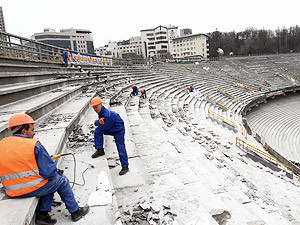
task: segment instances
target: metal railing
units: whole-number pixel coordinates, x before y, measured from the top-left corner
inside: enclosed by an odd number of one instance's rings
[[[237,84],[241,86],[247,90],[248,91],[253,91],[253,89],[248,86],[247,85],[240,81],[238,81]]]
[[[223,87],[219,86],[215,88],[218,89],[216,90],[224,94],[228,97],[229,97],[234,100],[237,101],[239,100],[233,96],[232,93],[230,93],[227,89],[226,91]]]
[[[247,143],[243,140],[238,137],[236,137],[236,145],[240,148],[247,151],[247,152],[251,151],[251,152],[263,157],[263,158],[267,160],[271,163],[272,162],[278,165],[278,164],[290,170],[293,175],[293,171],[292,167],[288,166],[281,162],[276,158],[266,152],[263,151]]]
[[[50,62],[63,63],[62,54],[65,49],[55,46],[36,41],[5,32],[0,30],[0,56],[4,56],[10,58],[21,58],[25,60],[30,60]],[[115,65],[128,66],[139,64],[145,64],[148,62],[143,59],[128,59],[105,57],[101,56],[101,65],[111,65],[111,66]],[[100,56],[92,55],[91,56],[99,57]]]
[[[14,58],[21,58],[29,60],[47,61],[52,62],[61,62],[61,56],[64,49],[54,46],[45,44],[15,35],[0,31],[1,38],[0,43],[0,56],[4,56]]]
[[[210,115],[210,114],[216,117],[222,121],[223,121],[228,124],[235,128],[236,128],[236,127],[235,123],[230,120],[229,120],[222,116],[214,112],[209,109],[208,110],[208,115]]]
[[[229,109],[221,102],[216,100],[207,94],[205,96],[207,100],[214,104],[218,105],[222,107],[226,110]]]

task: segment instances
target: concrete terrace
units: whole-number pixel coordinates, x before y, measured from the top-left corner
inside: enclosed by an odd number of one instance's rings
[[[299,102],[299,54],[283,56],[235,58],[212,62],[204,62],[197,64],[174,64],[156,63],[151,66],[114,66],[84,67],[85,73],[75,68],[65,68],[59,64],[21,64],[17,61],[7,59],[0,63],[1,70],[0,77],[0,133],[2,138],[10,134],[7,125],[8,118],[15,112],[26,112],[38,121],[35,138],[39,139],[51,155],[68,152],[74,154],[76,161],[76,167],[72,155],[62,157],[56,161],[58,168],[63,169],[65,174],[69,179],[79,205],[92,204],[90,213],[75,224],[103,224],[107,225],[132,224],[176,224],[185,225],[208,224],[300,224],[299,195],[299,174],[277,162],[270,162],[271,153],[263,148],[264,141],[289,161],[299,163],[299,118],[300,109],[296,103]],[[90,158],[94,151],[93,142],[94,121],[98,116],[89,106],[90,100],[96,95],[102,98],[106,107],[119,113],[124,120],[126,128],[126,145],[129,158],[130,172],[123,176],[119,176],[120,165],[118,155],[113,138],[105,136],[105,145],[106,155],[95,159]],[[37,198],[23,199],[8,199],[0,188],[0,224],[33,224]],[[57,224],[74,224],[59,197],[55,195],[55,204],[51,213],[58,220]],[[132,83],[147,90],[147,99],[143,99],[138,96],[130,97]],[[273,99],[263,99],[269,87],[273,90],[284,89],[287,94]],[[237,137],[259,150],[262,154],[239,147],[236,143]],[[187,87],[193,83],[196,91],[192,94],[187,93]],[[252,135],[246,133],[246,129],[243,124],[246,117]],[[258,91],[259,86],[263,86],[265,91]],[[262,139],[257,142],[257,135]]]

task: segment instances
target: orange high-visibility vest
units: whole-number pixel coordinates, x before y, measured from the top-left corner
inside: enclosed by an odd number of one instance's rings
[[[142,90],[141,88],[141,93],[144,93],[145,91],[144,87]]]
[[[36,161],[34,152],[35,146],[38,140],[31,139],[23,137],[14,136],[10,136],[5,138],[0,141],[0,176],[1,182],[7,195],[11,197],[14,197],[30,193],[38,189],[46,184],[48,180],[43,178],[39,173],[39,169]]]

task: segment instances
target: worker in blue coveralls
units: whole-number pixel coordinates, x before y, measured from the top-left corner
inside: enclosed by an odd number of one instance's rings
[[[92,106],[97,114],[98,114],[99,120],[95,120],[94,124],[98,127],[95,130],[94,136],[94,140],[96,151],[92,156],[92,158],[96,158],[105,154],[103,146],[103,135],[110,135],[114,136],[114,137],[118,152],[122,168],[118,175],[124,175],[129,171],[128,162],[128,158],[126,149],[125,144],[125,129],[124,122],[118,113],[107,109],[102,105],[103,101],[98,97],[94,97],[91,101],[91,108]]]
[[[65,49],[67,50],[64,50],[62,55],[65,65],[65,67],[68,67],[68,59],[69,49]]]
[[[137,96],[138,94],[138,89],[136,85],[134,84],[132,85],[132,89],[133,91],[132,92],[133,96]]]
[[[7,195],[14,198],[40,197],[40,203],[36,218],[36,224],[46,224],[51,225],[57,223],[56,219],[52,219],[49,214],[50,213],[55,191],[59,194],[66,207],[71,214],[72,221],[77,221],[89,212],[89,206],[79,207],[75,199],[67,177],[59,173],[58,172],[56,165],[42,144],[37,140],[33,138],[35,134],[33,125],[37,123],[29,115],[22,113],[16,113],[11,116],[9,120],[9,129],[14,133],[11,136],[4,138],[0,141],[0,176],[1,182]]]
[[[189,92],[194,92],[194,85],[190,85],[189,90]]]

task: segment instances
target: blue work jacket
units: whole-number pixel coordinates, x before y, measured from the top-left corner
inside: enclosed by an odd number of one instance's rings
[[[116,132],[125,131],[124,122],[123,120],[118,113],[115,112],[107,109],[103,106],[99,114],[98,112],[98,116],[100,120],[100,118],[105,118],[104,121],[104,125],[101,125],[98,120],[96,120],[95,125],[102,131],[107,134],[115,133]]]

